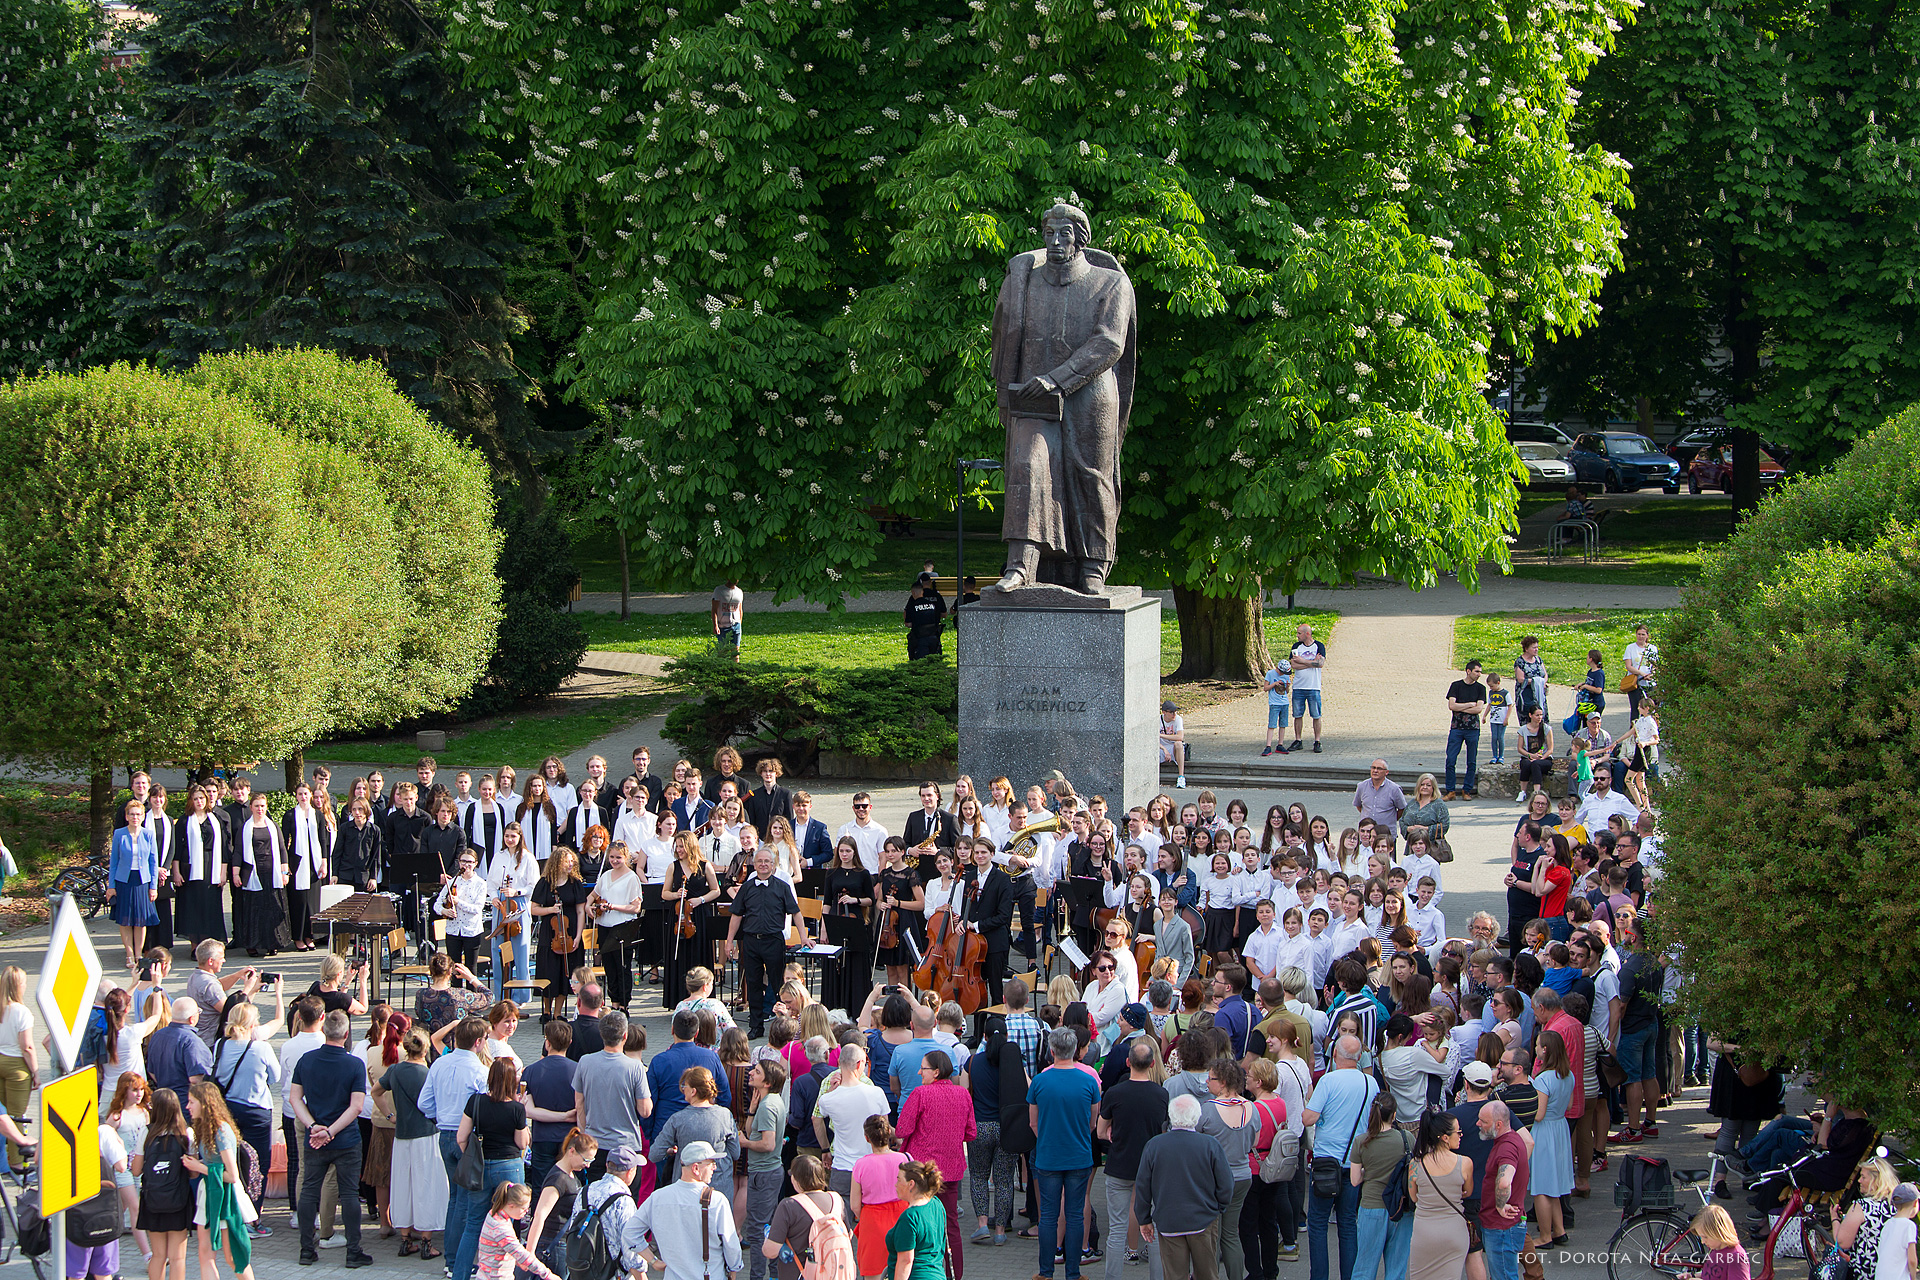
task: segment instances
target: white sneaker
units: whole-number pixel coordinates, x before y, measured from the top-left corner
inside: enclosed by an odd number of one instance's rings
[[[1186,789],[1187,785],[1183,774],[1176,778],[1176,789]]]
[[[1516,798],[1516,803],[1524,804],[1527,800],[1528,796],[1528,789],[1522,786],[1517,793]]]
[[[343,1234],[336,1234],[317,1241],[317,1247],[321,1249],[340,1249],[346,1247],[347,1242]]]

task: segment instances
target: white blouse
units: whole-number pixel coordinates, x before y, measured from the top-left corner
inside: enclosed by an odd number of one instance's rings
[[[637,902],[641,899],[643,886],[639,876],[630,867],[616,876],[603,875],[594,887],[600,897],[611,903]],[[596,924],[605,927],[622,925],[637,918],[636,912],[604,911],[596,917]]]
[[[448,934],[461,937],[477,937],[486,932],[486,914],[489,904],[488,882],[473,873],[450,880],[435,900],[436,912],[442,912],[450,904],[454,912],[448,923]]]

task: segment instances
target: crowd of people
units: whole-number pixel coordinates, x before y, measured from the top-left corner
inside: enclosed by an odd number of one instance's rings
[[[1532,788],[1511,840],[1507,919],[1443,914],[1452,788],[1423,773],[1408,796],[1377,760],[1342,821],[1277,804],[1255,822],[1243,801],[1158,795],[1120,812],[1065,782],[927,784],[899,835],[879,824],[865,792],[836,831],[763,759],[750,787],[729,747],[703,772],[682,759],[663,782],[642,748],[617,784],[596,756],[577,785],[551,757],[517,789],[510,768],[441,785],[432,759],[389,796],[379,774],[352,779],[337,803],[321,770],[278,822],[243,782],[195,784],[178,819],[141,775],[114,840],[113,881],[131,981],[105,983],[82,1056],[103,1071],[101,1150],[154,1280],[178,1279],[190,1242],[210,1280],[220,1257],[245,1274],[278,1144],[303,1265],[338,1246],[349,1269],[370,1264],[366,1222],[402,1256],[444,1260],[451,1280],[534,1275],[749,1278],[963,1280],[968,1251],[1029,1241],[1039,1280],[1144,1262],[1153,1280],[1270,1280],[1304,1253],[1310,1280],[1368,1280],[1512,1280],[1560,1243],[1613,1148],[1657,1137],[1662,1102],[1710,1071],[1725,1151],[1758,1170],[1764,1153],[1813,1144],[1845,1185],[1873,1130],[1837,1098],[1812,1133],[1779,1120],[1780,1071],[1742,1066],[1737,1046],[1668,1016],[1679,968],[1640,939],[1659,876],[1658,820],[1594,768],[1558,806]],[[270,972],[227,960],[315,946],[319,888],[393,892],[429,955],[424,984],[396,1005],[374,999],[369,970],[328,954],[311,989],[290,1001]],[[0,1103],[20,1115],[39,1069],[21,973],[0,972]],[[70,1249],[70,1276],[115,1274],[112,1242]],[[520,1020],[539,1010],[539,1050],[515,1044]],[[668,1043],[650,1047],[642,1015],[668,1014]],[[193,968],[175,985],[174,945],[192,946]],[[30,1160],[30,1139],[6,1122],[15,1162]],[[789,948],[796,928],[825,940],[804,957]]]

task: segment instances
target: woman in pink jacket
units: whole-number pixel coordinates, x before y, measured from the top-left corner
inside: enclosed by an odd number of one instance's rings
[[[898,1133],[904,1152],[914,1161],[935,1163],[945,1185],[939,1196],[945,1206],[953,1280],[962,1280],[964,1270],[959,1228],[958,1191],[965,1172],[965,1143],[977,1137],[972,1095],[954,1081],[951,1057],[941,1049],[927,1052],[920,1065],[921,1083],[911,1091],[901,1108]]]

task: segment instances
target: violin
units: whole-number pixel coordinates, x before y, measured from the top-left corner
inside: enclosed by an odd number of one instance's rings
[[[685,879],[683,875],[683,890],[677,904],[675,931],[680,939],[692,939],[697,931],[692,915],[692,894],[685,884]]]
[[[553,917],[552,934],[550,948],[553,953],[564,956],[572,953],[579,945],[578,940],[573,935],[569,926],[570,913],[564,903],[557,903],[560,909]]]
[[[493,940],[513,940],[518,938],[522,931],[519,913],[508,898],[501,898],[496,900],[495,906],[496,916],[499,922],[490,935]]]

